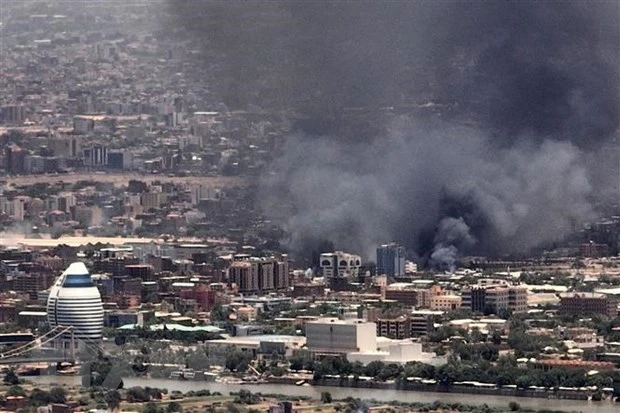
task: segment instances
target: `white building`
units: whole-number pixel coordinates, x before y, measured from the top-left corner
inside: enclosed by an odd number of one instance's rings
[[[202,200],[215,200],[219,199],[220,193],[219,189],[204,185],[194,185],[189,188],[191,196],[192,205],[196,205]]]
[[[365,365],[373,361],[381,361],[385,363],[390,363],[403,364],[413,361],[420,362],[437,366],[447,363],[447,358],[438,356],[434,353],[428,353],[423,351],[422,344],[407,339],[399,340],[395,340],[384,337],[377,337],[377,347],[376,351],[362,352],[356,352],[347,354],[347,360],[351,362],[359,361]]]
[[[336,282],[343,281],[358,277],[361,266],[361,257],[357,255],[346,253],[341,251],[337,251],[332,253],[323,253],[320,257],[320,266],[324,277],[328,285],[332,285]]]
[[[104,313],[100,294],[83,262],[77,262],[72,264],[64,271],[51,288],[47,303],[48,320],[52,328],[59,326],[66,327],[73,327],[73,335],[78,341],[78,348],[101,341],[104,317]],[[67,334],[64,338],[62,345],[67,349],[71,344],[68,340],[71,334]]]
[[[362,320],[357,319],[351,320],[341,320],[333,318],[324,318],[306,324],[306,344],[308,349],[314,353],[331,354],[344,354],[352,352],[367,351],[376,351],[376,324]]]
[[[353,320],[342,320],[331,318],[325,318],[314,321],[306,322],[306,347],[315,357],[328,356],[332,355],[337,356],[343,355],[351,362],[359,361],[365,364],[375,361],[404,364],[413,360],[435,365],[446,364],[446,357],[438,357],[433,353],[426,353],[422,351],[422,344],[408,340],[393,340],[383,337],[377,337],[375,323],[357,319]]]

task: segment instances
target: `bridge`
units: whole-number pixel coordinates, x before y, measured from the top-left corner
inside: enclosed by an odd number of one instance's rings
[[[87,349],[91,350],[96,354],[105,353],[100,344],[91,340],[83,339],[78,339],[75,335],[75,328],[71,326],[57,326],[43,335],[29,342],[0,354],[0,365],[13,365],[24,364],[45,363],[76,362],[76,345],[79,340]],[[70,335],[70,348],[61,350],[52,348],[45,346],[67,335]]]

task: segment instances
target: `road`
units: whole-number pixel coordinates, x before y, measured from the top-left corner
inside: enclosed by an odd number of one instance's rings
[[[249,184],[249,179],[241,177],[207,176],[189,176],[185,177],[161,175],[155,175],[132,173],[71,173],[73,174],[35,175],[24,175],[8,177],[0,179],[8,184],[21,185],[30,185],[37,183],[44,182],[50,184],[63,182],[66,183],[75,183],[79,181],[91,181],[107,183],[111,183],[117,186],[127,185],[130,180],[139,180],[147,183],[151,183],[155,181],[191,184],[198,184],[215,187],[232,187],[245,186]]]

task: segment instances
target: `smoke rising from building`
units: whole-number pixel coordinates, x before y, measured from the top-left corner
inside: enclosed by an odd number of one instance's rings
[[[210,51],[224,51],[224,65],[237,87],[228,105],[264,104],[260,98],[268,89],[274,103],[289,106],[308,116],[310,126],[288,139],[270,174],[264,178],[264,212],[283,223],[292,249],[303,253],[322,239],[371,257],[376,244],[394,239],[439,266],[450,266],[459,254],[496,254],[525,252],[538,245],[557,240],[596,214],[594,201],[617,175],[617,165],[602,156],[618,134],[620,106],[618,76],[618,17],[620,13],[618,2],[535,1],[457,2],[269,2],[255,14],[243,12],[243,2],[229,7],[196,2],[172,2],[171,13]],[[349,119],[345,107],[364,108],[372,133]],[[386,106],[416,108],[416,114],[381,116],[375,110]],[[201,16],[210,16],[214,24],[197,24]]]

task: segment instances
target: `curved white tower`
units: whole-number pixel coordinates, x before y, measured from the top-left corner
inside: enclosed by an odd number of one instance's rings
[[[84,263],[77,262],[71,264],[62,274],[51,288],[47,304],[47,310],[48,320],[52,328],[58,326],[72,326],[75,338],[95,342],[101,341],[104,315],[101,297],[99,291],[92,281],[89,273]]]

